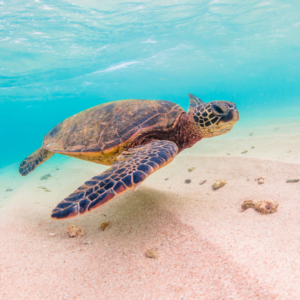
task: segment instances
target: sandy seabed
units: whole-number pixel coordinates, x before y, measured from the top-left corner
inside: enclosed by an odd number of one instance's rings
[[[286,178],[300,178],[300,123],[276,124],[242,127],[223,137],[203,140],[192,148],[184,151],[170,164],[149,177],[136,191],[130,190],[92,212],[77,218],[60,221],[51,220],[50,215],[53,208],[85,181],[102,172],[106,167],[69,158],[53,158],[23,179],[15,171],[4,170],[0,177],[0,299],[222,299],[300,299],[300,183],[286,183]],[[257,200],[272,199],[279,202],[278,212],[264,216],[252,209],[241,211],[241,204],[248,199]],[[76,224],[85,229],[85,235],[77,238],[69,238],[66,233],[68,224]],[[215,192],[211,187],[216,179],[226,180],[228,184]],[[145,253],[149,248],[158,252],[157,259],[146,258]],[[265,183],[259,186],[255,179],[261,176],[265,177]],[[104,222],[111,222],[104,232],[98,228]],[[40,180],[40,176],[51,174],[48,180]],[[208,180],[204,185],[198,185],[202,180]],[[189,167],[195,167],[194,171],[188,172]],[[190,179],[192,183],[186,184],[185,179]],[[14,191],[5,192],[8,187]]]

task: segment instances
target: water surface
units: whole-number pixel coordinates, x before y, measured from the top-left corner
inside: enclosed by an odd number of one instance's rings
[[[60,0],[36,1],[2,0],[0,6],[0,129],[1,150],[0,163],[1,168],[20,161],[40,146],[44,135],[56,124],[70,115],[103,102],[132,98],[172,100],[187,109],[188,105],[187,93],[192,93],[206,101],[221,99],[234,101],[238,106],[243,120],[286,118],[299,118],[300,70],[300,1],[240,1],[228,0],[200,1],[129,1]]]

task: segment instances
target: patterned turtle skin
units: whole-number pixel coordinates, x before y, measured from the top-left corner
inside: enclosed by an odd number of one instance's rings
[[[57,219],[69,218],[86,213],[105,203],[121,193],[140,184],[152,173],[171,162],[181,151],[192,146],[203,138],[216,136],[229,132],[240,118],[235,103],[226,101],[214,101],[206,103],[194,96],[189,94],[190,102],[189,111],[185,112],[180,106],[170,101],[156,100],[124,100],[107,103],[88,109],[66,119],[54,127],[44,138],[42,147],[26,158],[20,165],[19,171],[21,175],[25,176],[56,153],[62,154],[89,161],[110,166],[106,171],[86,182],[73,193],[59,203],[52,213],[52,218]]]

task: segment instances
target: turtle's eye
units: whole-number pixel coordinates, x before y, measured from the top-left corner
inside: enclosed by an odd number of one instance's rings
[[[212,105],[211,107],[214,112],[218,115],[224,115],[225,112],[221,106],[216,105]]]

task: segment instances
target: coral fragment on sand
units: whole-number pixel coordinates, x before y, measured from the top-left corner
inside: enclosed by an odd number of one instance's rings
[[[195,168],[196,167],[191,167],[187,170],[190,172],[192,172]]]
[[[67,227],[66,231],[69,237],[71,237],[71,238],[84,235],[84,230],[80,227],[75,224],[71,224]]]
[[[254,200],[246,200],[246,202],[245,200],[241,206],[243,210],[245,210],[249,208],[254,208],[255,206],[254,202],[252,201]]]
[[[300,181],[300,179],[288,179],[287,178],[286,183],[296,183]]]
[[[110,224],[110,222],[104,222],[98,227],[102,230],[100,231],[104,231]]]
[[[203,180],[198,184],[201,185],[202,185],[207,182],[207,180]]]
[[[256,210],[263,214],[267,214],[276,212],[279,205],[277,201],[273,200],[261,200],[263,201],[259,201],[255,202],[255,210]]]
[[[42,189],[46,192],[50,192],[52,191],[46,188],[47,187],[40,186],[37,188]]]
[[[157,258],[158,256],[158,255],[157,251],[150,249],[149,248],[146,252],[146,256],[149,258]]]
[[[227,184],[227,182],[225,181],[220,180],[216,180],[213,185],[212,188],[215,190],[220,188]]]

